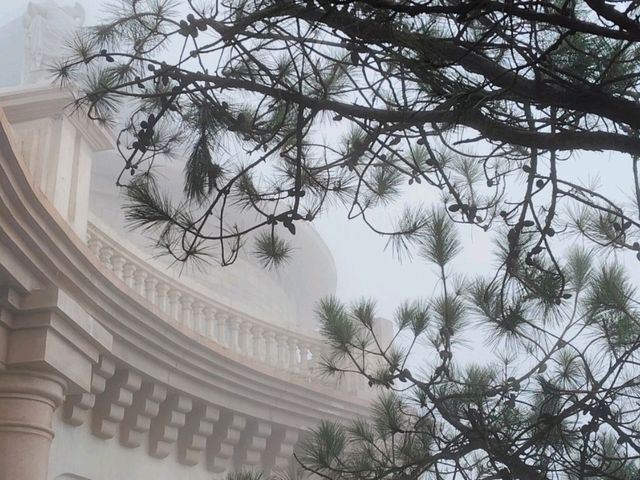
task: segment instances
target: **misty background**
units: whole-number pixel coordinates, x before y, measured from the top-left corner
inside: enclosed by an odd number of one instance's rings
[[[313,223],[332,252],[336,262],[338,282],[337,296],[346,302],[363,297],[373,298],[377,301],[380,315],[390,319],[396,307],[404,300],[422,297],[429,298],[438,286],[434,268],[417,256],[398,261],[389,249],[385,250],[386,239],[375,234],[359,220],[347,220],[347,209],[342,207],[332,207]],[[631,175],[631,157],[622,154],[614,155],[595,152],[583,152],[575,154],[560,167],[565,176],[577,183],[591,183],[598,178],[599,191],[625,203],[631,202],[633,193],[633,179]],[[453,265],[452,271],[469,276],[492,273],[495,261],[491,253],[496,231],[485,232],[478,228],[461,225],[458,231],[464,247]],[[440,192],[423,184],[413,184],[406,192],[401,199],[391,204],[382,212],[372,215],[372,219],[385,223],[398,216],[405,205],[422,203],[427,206],[440,199]],[[3,0],[0,4],[0,28],[23,15],[30,0]],[[77,2],[86,10],[85,27],[96,23],[104,16],[105,6],[110,0],[84,0]],[[631,254],[622,258],[633,273],[635,281],[640,279],[640,264]],[[75,2],[42,0],[38,2],[70,6]],[[326,138],[343,135],[340,131],[320,132]],[[21,69],[21,65],[15,65],[15,69]]]

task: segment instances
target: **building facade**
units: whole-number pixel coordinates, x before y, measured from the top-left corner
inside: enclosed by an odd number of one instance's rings
[[[22,61],[27,72],[18,83],[0,89],[0,480],[199,480],[219,478],[232,471],[251,468],[268,474],[289,468],[296,444],[307,429],[324,419],[342,421],[364,413],[371,395],[361,379],[346,377],[339,381],[319,377],[316,367],[325,345],[314,330],[311,311],[314,300],[335,289],[335,268],[330,253],[311,228],[300,234],[297,260],[283,273],[267,273],[246,257],[230,268],[186,271],[153,257],[145,247],[144,238],[124,228],[116,189],[111,172],[115,164],[112,133],[67,110],[70,94],[38,80],[38,63]],[[22,21],[23,45],[33,44],[37,31],[31,23]]]

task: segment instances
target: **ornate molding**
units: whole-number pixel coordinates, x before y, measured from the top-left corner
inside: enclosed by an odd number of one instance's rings
[[[213,434],[215,425],[219,420],[220,410],[214,406],[201,403],[195,406],[187,417],[184,428],[180,431],[178,440],[179,444],[178,457],[181,463],[188,465],[195,465],[199,463],[206,448],[208,438]]]
[[[269,364],[281,372],[289,373],[292,381],[308,385],[312,379],[317,385],[324,381],[313,368],[324,342],[317,336],[267,323],[210,300],[205,293],[197,291],[150,264],[94,224],[89,224],[88,242],[93,252],[103,265],[131,289],[131,295],[141,296],[159,311],[164,321],[170,324],[176,324],[220,345],[241,356]],[[367,398],[369,389],[358,388],[355,383],[325,381],[324,388]],[[132,281],[127,280],[136,277],[145,278],[146,288],[135,288]]]
[[[117,239],[93,231],[87,245],[37,185],[20,154],[9,123],[0,109],[0,275],[5,294],[0,301],[0,366],[12,368],[51,368],[69,388],[60,414],[68,425],[83,426],[94,435],[160,458],[173,454],[185,465],[203,463],[210,472],[218,473],[243,465],[277,468],[288,463],[299,432],[324,418],[342,420],[359,414],[368,400],[349,389],[315,381],[314,369],[323,344],[312,336],[278,327],[211,301],[205,294],[154,268],[117,243]],[[37,102],[28,105],[36,112]]]

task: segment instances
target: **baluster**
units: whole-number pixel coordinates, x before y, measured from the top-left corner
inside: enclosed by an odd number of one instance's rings
[[[343,381],[343,376],[335,375],[329,378],[329,384],[335,389],[344,392],[348,391],[347,390],[345,381]],[[329,348],[324,345],[320,347],[320,358],[329,358],[331,357]],[[318,366],[318,370],[320,371],[322,367],[320,362]]]
[[[323,344],[320,348],[319,360],[318,369],[322,369],[322,358],[331,358],[331,352],[330,348],[324,345]],[[335,378],[340,378],[336,376]]]
[[[125,262],[126,264],[126,259],[120,255],[114,254],[111,258],[111,262],[112,269],[116,276],[121,279],[123,278],[123,269]]]
[[[254,358],[262,362],[265,362],[264,333],[264,328],[258,325],[254,325],[252,328],[252,335],[253,343],[252,354]]]
[[[300,371],[298,355],[298,341],[295,337],[290,337],[288,342],[289,362],[289,369],[294,373],[299,373]]]
[[[133,281],[134,273],[137,269],[137,268],[133,263],[127,262],[126,262],[123,267],[122,279],[129,287],[133,288]]]
[[[311,355],[311,359],[309,368],[311,375],[317,375],[318,373],[321,360],[321,349],[319,345],[312,345],[310,348]]]
[[[100,260],[108,269],[112,269],[111,258],[113,257],[114,253],[113,249],[109,247],[104,247],[100,250],[99,257]]]
[[[181,292],[175,289],[171,289],[168,291],[169,309],[169,315],[172,319],[177,320],[180,315],[181,306],[180,303]]]
[[[228,328],[227,324],[227,320],[229,316],[227,313],[221,311],[216,313],[217,326],[216,331],[216,337],[219,343],[223,345],[228,345],[227,338],[227,332]]]
[[[239,351],[239,326],[240,320],[235,316],[231,315],[227,320],[229,327],[229,348],[234,351]]]
[[[179,323],[181,323],[192,329],[193,329],[192,312],[192,307],[194,298],[187,294],[183,294],[181,300],[181,306],[182,306],[179,318],[178,319]]]
[[[150,303],[156,305],[161,309],[160,300],[158,294],[158,287],[159,287],[157,278],[153,277],[148,277],[145,282],[145,295]]]
[[[203,309],[204,311],[204,305],[201,301],[197,300],[193,302],[192,311],[192,321],[194,330],[203,335],[206,333],[206,327],[205,323]]]
[[[133,286],[137,293],[144,297],[146,292],[145,291],[145,281],[148,275],[142,268],[138,268],[134,274],[134,279]]]
[[[277,364],[278,368],[282,368],[286,369],[287,367],[286,357],[287,351],[287,337],[281,333],[276,336],[277,348]]]
[[[245,320],[240,323],[239,348],[240,353],[246,356],[250,356],[250,350],[249,346],[252,344],[251,333],[251,323],[247,320]]]
[[[309,354],[309,344],[302,342],[299,344],[300,352],[300,371],[305,377],[309,375],[309,366],[310,364],[308,356]]]
[[[157,303],[160,310],[168,314],[170,310],[169,305],[169,293],[170,287],[167,283],[159,282],[156,289],[157,295]]]
[[[91,252],[97,257],[99,257],[100,251],[103,246],[103,242],[100,241],[100,240],[93,236],[91,236],[87,242],[87,245]]]
[[[276,335],[272,330],[268,330],[264,332],[265,344],[265,363],[272,365],[277,363],[277,353],[275,350],[275,341]]]
[[[217,324],[216,315],[216,311],[213,307],[207,306],[204,310],[204,316],[206,320],[206,329],[205,334],[209,339],[215,340],[216,336],[216,328]]]

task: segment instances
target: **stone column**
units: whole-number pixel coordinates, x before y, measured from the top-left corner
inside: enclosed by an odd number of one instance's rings
[[[62,377],[50,373],[33,370],[15,370],[9,369],[0,373],[0,479],[47,480],[50,446],[53,438],[52,419],[55,409],[61,404],[66,386]]]
[[[53,438],[52,419],[55,410],[61,404],[65,394],[84,394],[91,390],[92,365],[98,362],[100,354],[111,350],[112,336],[101,326],[72,298],[63,291],[53,287],[46,290],[36,290],[23,297],[7,288],[0,298],[0,351],[0,480],[47,480],[50,446]]]

